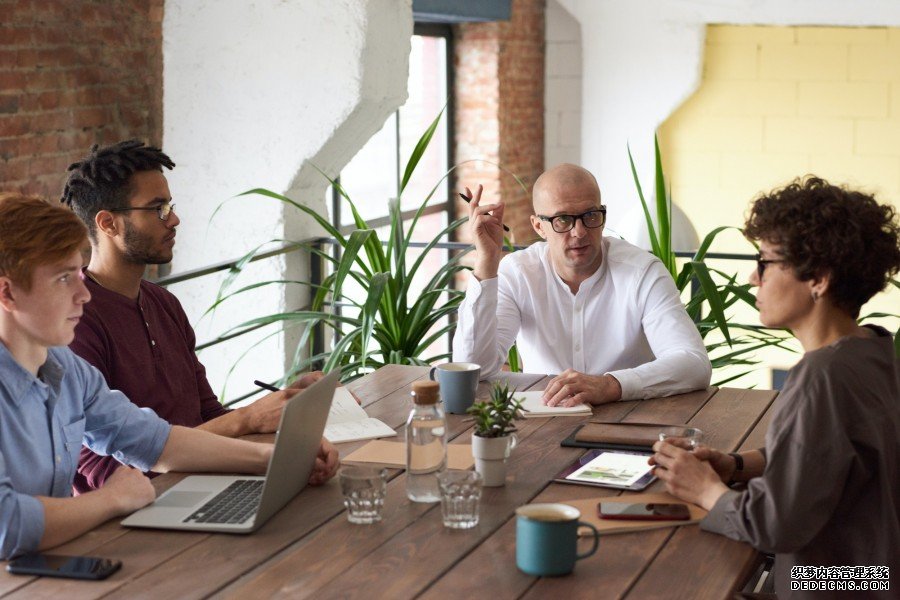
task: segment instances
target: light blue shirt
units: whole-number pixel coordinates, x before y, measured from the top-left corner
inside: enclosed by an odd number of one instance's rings
[[[167,441],[171,426],[149,409],[138,408],[121,392],[109,389],[101,373],[65,347],[50,348],[47,360],[35,377],[15,361],[4,344],[0,342],[0,558],[6,558],[36,549],[44,532],[44,513],[42,505],[34,496],[67,497],[72,496],[72,486],[82,443],[99,454],[112,456],[123,463],[147,472],[157,461]]]

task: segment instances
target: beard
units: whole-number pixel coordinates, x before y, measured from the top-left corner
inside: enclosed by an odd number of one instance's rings
[[[168,264],[173,258],[171,249],[165,249],[153,248],[156,244],[150,237],[140,234],[126,219],[125,224],[125,250],[124,257],[129,261],[136,264]]]

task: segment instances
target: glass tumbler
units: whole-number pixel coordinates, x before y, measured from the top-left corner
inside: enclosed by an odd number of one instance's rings
[[[341,468],[339,478],[349,521],[356,524],[371,524],[381,521],[386,491],[387,475],[387,470],[373,467],[350,466]]]
[[[438,475],[439,486],[441,495],[441,507],[444,526],[453,529],[467,529],[477,526],[479,519],[479,506],[482,490],[483,480],[481,474],[474,471],[446,470]]]

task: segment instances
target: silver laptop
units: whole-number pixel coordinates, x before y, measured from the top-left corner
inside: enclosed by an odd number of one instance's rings
[[[151,505],[134,513],[121,522],[123,526],[133,527],[171,529],[237,533],[249,533],[256,530],[304,488],[312,471],[340,373],[335,371],[291,398],[285,405],[266,476],[189,476],[164,493]]]

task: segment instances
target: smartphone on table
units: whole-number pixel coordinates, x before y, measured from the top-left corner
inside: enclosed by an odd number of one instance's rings
[[[599,502],[598,507],[598,516],[602,519],[637,520],[690,520],[690,514],[687,505],[678,503],[637,503],[615,502]]]
[[[122,566],[121,561],[96,557],[51,555],[39,554],[34,553],[21,556],[10,561],[7,565],[7,571],[14,574],[93,580],[100,580],[108,577]]]

